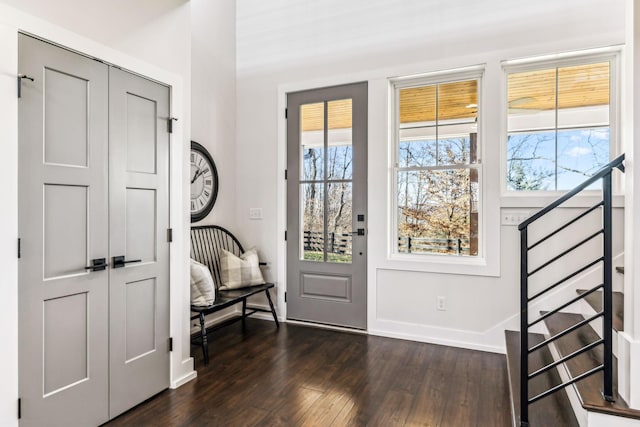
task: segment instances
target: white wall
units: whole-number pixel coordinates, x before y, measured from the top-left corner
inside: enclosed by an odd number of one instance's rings
[[[284,268],[284,129],[284,92],[365,80],[369,82],[369,156],[368,327],[370,333],[451,344],[496,351],[504,349],[502,330],[505,326],[517,327],[518,297],[518,239],[515,227],[499,227],[499,208],[514,206],[534,210],[541,201],[506,198],[500,195],[500,154],[503,83],[500,62],[504,60],[624,43],[624,2],[601,0],[543,0],[535,2],[449,0],[402,2],[390,0],[283,0],[276,2],[241,0],[237,10],[237,221],[240,237],[261,249],[263,258],[271,263],[270,276],[278,281],[279,312],[283,314]],[[485,64],[484,166],[486,219],[496,227],[489,237],[493,251],[500,245],[499,262],[501,269],[498,277],[455,274],[438,274],[415,270],[387,259],[388,111],[388,77],[450,69],[478,64]],[[249,207],[263,207],[263,221],[249,221]],[[436,295],[447,296],[448,310],[443,312],[436,311]],[[617,212],[616,241],[622,242],[622,212]],[[613,254],[622,250],[621,242]]]
[[[192,140],[202,144],[210,153],[215,163],[219,179],[219,191],[214,207],[207,217],[194,225],[217,224],[235,232],[236,172],[236,34],[236,0],[219,1],[201,0],[191,0],[192,19],[191,24],[192,73],[191,77],[192,111],[191,130]],[[232,307],[207,317],[207,325],[221,320],[235,312],[238,308]],[[199,332],[199,323],[196,319],[192,324],[191,331],[195,333]],[[211,21],[215,16],[215,26]]]
[[[0,313],[3,347],[0,357],[0,424],[4,426],[17,425],[16,406],[18,395],[17,315],[18,311],[16,242],[17,236],[17,99],[16,95],[17,55],[17,30],[23,30],[108,61],[172,85],[172,110],[180,119],[172,140],[172,161],[181,163],[188,153],[190,114],[189,84],[190,78],[190,4],[185,0],[146,0],[131,2],[125,0],[80,2],[68,0],[52,2],[45,0],[8,0],[0,2],[0,118],[3,131],[0,173],[4,183],[0,188],[0,197],[4,204],[0,212],[0,270],[2,274],[0,297]],[[174,386],[194,375],[193,362],[189,355],[188,316],[188,293],[177,286],[171,286],[171,333],[180,345],[172,355],[171,373]],[[179,171],[182,176],[172,176],[172,225],[178,225],[182,230],[182,238],[188,236],[187,187],[187,169],[174,166],[173,171]],[[178,253],[171,261],[179,260],[177,266],[186,265],[188,246],[178,239],[178,243],[171,248]],[[186,283],[186,270],[172,265],[172,283]]]
[[[235,225],[235,210],[236,188],[235,166],[236,86],[236,32],[235,28],[236,0],[215,1],[205,0],[191,0],[192,18],[192,73],[191,77],[192,101],[192,112],[191,131],[192,139],[206,147],[211,154],[217,167],[219,178],[219,190],[217,200],[211,213],[200,224],[216,224],[231,228]],[[215,23],[211,20],[215,16]]]

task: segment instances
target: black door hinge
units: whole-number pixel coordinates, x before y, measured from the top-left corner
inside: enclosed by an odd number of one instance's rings
[[[288,171],[289,170],[285,169],[284,174],[285,180],[289,179],[288,178]]]
[[[285,108],[285,119],[288,119],[288,108]]]
[[[173,133],[173,122],[178,120],[177,118],[169,117],[167,123],[167,129],[168,133]]]
[[[19,260],[21,257],[21,238],[18,238],[17,248],[17,252],[18,258]]]
[[[169,351],[172,352],[173,350],[173,339],[171,336],[169,339]]]
[[[284,295],[284,300],[286,304],[287,301],[287,292],[285,292]]]
[[[285,231],[284,236],[284,240],[287,241],[287,231]]]
[[[21,419],[22,412],[21,405],[21,398],[18,398],[18,419]]]
[[[18,98],[21,98],[22,84],[22,79],[27,79],[33,82],[34,82],[34,78],[31,77],[23,74],[19,74],[17,77],[17,90]]]
[[[173,240],[173,235],[172,228],[168,228],[170,229],[167,229],[167,241],[171,243]]]

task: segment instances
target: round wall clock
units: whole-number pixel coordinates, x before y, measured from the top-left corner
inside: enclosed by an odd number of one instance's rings
[[[218,174],[213,159],[207,150],[201,145],[191,140],[191,145],[190,162],[191,166],[190,171],[190,187],[191,195],[190,202],[191,222],[197,222],[203,219],[208,215],[216,201],[218,190]]]

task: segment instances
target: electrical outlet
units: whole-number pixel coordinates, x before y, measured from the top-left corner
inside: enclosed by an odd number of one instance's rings
[[[250,208],[249,211],[249,219],[263,219],[263,213],[262,208]]]
[[[507,225],[516,226],[527,219],[530,215],[528,211],[515,211],[511,210],[503,209],[501,213],[501,225]]]
[[[446,298],[443,296],[438,296],[437,299],[437,310],[442,311],[446,311]]]

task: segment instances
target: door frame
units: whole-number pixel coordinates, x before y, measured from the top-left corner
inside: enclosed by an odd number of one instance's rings
[[[174,349],[170,356],[170,388],[176,388],[196,377],[193,360],[190,355],[189,318],[189,290],[183,285],[188,279],[188,250],[189,214],[184,208],[188,198],[186,170],[183,166],[190,147],[189,126],[186,90],[189,84],[181,75],[164,69],[26,14],[0,4],[0,45],[5,53],[0,59],[0,92],[11,96],[0,97],[0,123],[3,127],[5,138],[5,156],[0,156],[0,178],[4,179],[0,195],[13,209],[4,209],[0,215],[0,235],[8,238],[2,240],[0,251],[6,287],[0,305],[0,318],[5,326],[3,335],[8,342],[16,342],[0,358],[4,367],[2,371],[5,385],[0,392],[0,396],[7,401],[18,401],[18,260],[16,256],[16,243],[18,236],[18,101],[16,95],[16,77],[18,73],[18,32],[25,33],[88,56],[96,58],[169,86],[171,115],[180,119],[174,124],[170,142],[169,203],[170,227],[174,230],[170,253],[170,333],[174,340]],[[10,419],[5,411],[0,411],[0,420],[10,420],[16,418],[12,410]]]
[[[277,269],[276,273],[277,295],[277,306],[280,313],[280,317],[283,322],[299,323],[295,320],[287,320],[287,306],[285,300],[285,293],[287,289],[287,242],[283,239],[287,228],[287,182],[285,178],[285,171],[287,167],[287,124],[286,113],[288,93],[304,91],[334,86],[347,85],[360,82],[368,82],[368,100],[371,95],[370,75],[363,73],[353,75],[332,77],[320,79],[287,83],[278,85],[277,96],[278,113],[277,130],[277,174],[278,178],[276,199],[277,207],[276,211],[277,233]],[[359,333],[367,333],[372,323],[372,316],[375,312],[371,309],[372,300],[375,296],[370,287],[370,263],[368,256],[366,269],[367,275],[366,283],[367,291],[367,308],[366,329],[358,331],[354,329],[337,326],[320,324],[313,324],[319,327],[330,329],[342,330]],[[370,101],[367,105],[367,115],[370,116]],[[368,238],[366,252],[370,253]],[[367,144],[367,157],[369,157],[369,144]],[[367,126],[367,133],[369,136],[369,120]],[[367,163],[367,176],[369,175],[368,162]],[[365,212],[368,219],[370,212]],[[369,193],[369,187],[365,190]]]

